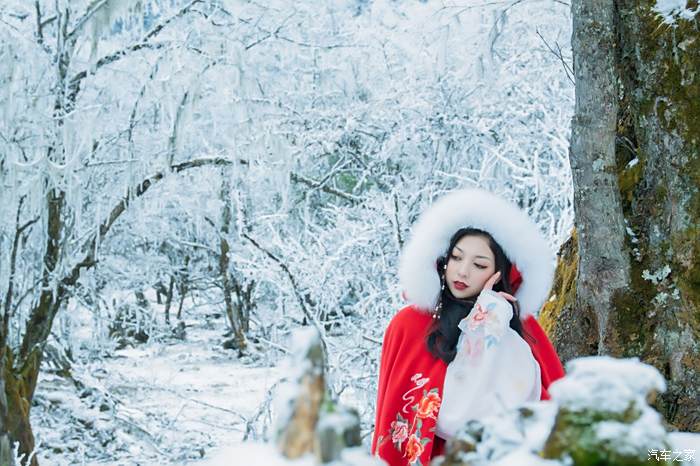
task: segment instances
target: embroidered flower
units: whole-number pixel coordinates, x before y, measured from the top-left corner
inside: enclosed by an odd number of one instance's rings
[[[417,416],[423,419],[427,418],[431,418],[435,419],[439,409],[441,403],[441,399],[438,393],[433,391],[431,391],[426,393],[420,401],[418,405],[417,412]]]
[[[419,458],[423,452],[424,446],[421,442],[419,438],[414,434],[409,437],[408,442],[406,446],[406,455],[408,459],[408,464],[414,464]]]
[[[441,399],[438,388],[432,388],[428,390],[422,389],[423,394],[419,401],[415,403],[415,392],[421,389],[430,379],[418,373],[411,377],[411,381],[416,385],[404,393],[402,400],[407,402],[400,412],[396,414],[396,420],[391,422],[386,439],[391,438],[394,446],[404,457],[409,459],[408,464],[417,466],[421,464],[419,459],[425,448],[432,440],[432,436],[422,437],[423,421],[427,419],[432,419],[427,426],[429,432],[433,433],[435,429],[434,424],[437,420],[437,416],[441,403]],[[400,414],[406,412],[409,416],[405,418]],[[410,407],[410,411],[406,408]]]
[[[469,329],[473,331],[482,325],[485,321],[488,315],[488,313],[481,304],[477,302],[474,307],[475,307],[475,311],[469,316]]]
[[[391,423],[391,430],[392,442],[401,445],[408,437],[408,431],[409,427],[407,422],[403,419],[399,419]]]
[[[481,358],[484,351],[484,340],[482,336],[478,336],[472,340],[471,338],[465,339],[464,348],[463,346],[465,352],[468,357],[468,361],[471,365],[475,365],[481,362]]]

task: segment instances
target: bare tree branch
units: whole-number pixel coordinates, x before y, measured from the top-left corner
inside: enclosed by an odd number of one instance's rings
[[[328,186],[322,182],[316,181],[298,174],[294,172],[291,172],[290,175],[292,181],[296,182],[301,183],[308,186],[313,189],[319,189],[329,194],[331,194],[356,204],[361,202],[361,199],[359,197],[348,194],[344,192]]]
[[[328,346],[325,337],[325,332],[322,325],[318,321],[311,311],[307,306],[309,299],[308,295],[302,295],[301,289],[292,273],[286,263],[260,244],[248,234],[244,232],[241,235],[279,266],[285,274],[291,283],[294,294],[302,311],[308,320],[316,329],[319,333],[323,348],[324,353],[328,355],[327,348]]]
[[[565,60],[561,49],[558,43],[555,42],[557,50],[553,49],[538,30],[535,30],[537,34],[548,49],[561,61],[568,79],[571,83],[575,85],[575,82],[573,76],[573,71],[570,66]]]

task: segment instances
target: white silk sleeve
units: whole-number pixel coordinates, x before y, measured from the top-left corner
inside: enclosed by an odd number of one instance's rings
[[[541,386],[539,366],[526,342],[509,325],[513,312],[511,304],[495,292],[486,289],[479,296],[470,314],[458,324],[462,332],[457,343],[457,355],[447,368],[443,390],[443,399],[437,422],[437,433],[440,437],[449,438],[470,419],[477,419],[497,413],[502,410],[513,408],[527,401],[539,400]]]

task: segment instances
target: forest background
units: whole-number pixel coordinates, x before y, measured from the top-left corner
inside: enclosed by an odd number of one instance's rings
[[[396,276],[396,260],[418,214],[438,196],[455,188],[481,186],[518,203],[540,226],[552,246],[589,278],[586,257],[597,257],[588,245],[601,235],[582,235],[580,262],[573,232],[575,204],[582,206],[580,166],[611,175],[612,214],[593,210],[592,219],[616,219],[620,252],[634,258],[655,241],[654,225],[621,227],[624,215],[636,209],[635,196],[649,192],[643,181],[661,170],[638,153],[643,144],[639,108],[667,115],[697,92],[697,77],[681,74],[669,89],[689,89],[668,98],[663,111],[640,104],[617,88],[604,102],[614,101],[611,159],[575,161],[574,155],[601,152],[575,150],[575,95],[586,95],[575,72],[571,38],[578,15],[563,1],[417,2],[355,0],[318,2],[179,0],[10,1],[0,5],[0,294],[1,334],[0,458],[18,440],[21,453],[38,452],[32,461],[47,464],[158,464],[190,462],[229,442],[270,439],[271,404],[291,331],[299,326],[316,326],[328,350],[328,386],[332,396],[359,409],[365,443],[372,428],[377,367],[383,328],[402,302]],[[697,351],[696,255],[675,263],[661,256],[639,266],[611,286],[633,290],[623,279],[654,288],[643,297],[673,313],[673,301],[684,299],[678,333],[692,338],[689,351],[656,365],[671,380]],[[547,328],[566,359],[587,354],[644,355],[651,346],[606,344],[607,317],[589,310],[567,318],[595,281],[584,280],[578,295],[555,289]],[[697,50],[697,20],[691,7],[640,5],[659,34],[671,35],[676,57]],[[666,165],[690,167],[690,185],[656,195],[682,199],[680,207],[696,206],[697,143],[689,112],[673,149],[687,158]],[[684,387],[697,378],[697,362],[661,408],[670,420],[687,409]],[[578,288],[562,263],[556,286]],[[697,421],[680,416],[677,423],[686,430],[697,429]],[[678,240],[693,245],[697,228]],[[565,344],[573,332],[583,347]],[[607,294],[618,308],[631,305]],[[680,70],[695,64],[680,57]]]

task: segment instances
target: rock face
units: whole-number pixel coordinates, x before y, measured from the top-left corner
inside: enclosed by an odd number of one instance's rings
[[[567,376],[550,386],[551,401],[530,404],[500,416],[469,422],[456,437],[448,441],[445,456],[434,460],[432,466],[476,466],[487,465],[510,466],[526,464],[555,466],[568,464],[576,466],[642,466],[652,461],[656,464],[672,464],[653,452],[673,451],[660,415],[647,403],[665,390],[665,381],[656,369],[635,359],[616,359],[608,357],[589,357],[571,360],[567,365]]]
[[[659,414],[648,405],[647,400],[666,389],[665,380],[655,368],[640,363],[635,359],[622,360],[606,357],[589,357],[572,361],[567,367],[571,370],[571,375],[552,387],[552,395],[559,406],[553,428],[543,447],[542,456],[549,459],[563,459],[570,456],[575,465],[594,465],[601,464],[634,466],[648,464],[649,458],[648,449],[670,450],[669,442]]]
[[[349,447],[357,447],[361,445],[360,419],[356,410],[329,403],[325,403],[316,427],[314,447],[314,451],[318,462],[322,464],[340,460],[343,450]]]

